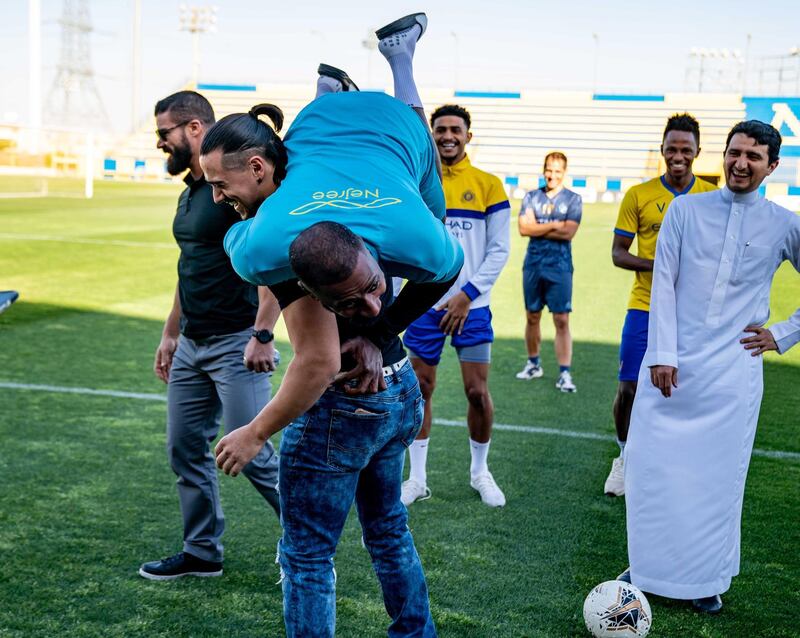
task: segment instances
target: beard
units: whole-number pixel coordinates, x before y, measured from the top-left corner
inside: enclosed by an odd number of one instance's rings
[[[180,174],[191,167],[192,152],[184,135],[184,138],[179,145],[176,145],[168,156],[166,164],[167,170],[169,174],[174,176]]]

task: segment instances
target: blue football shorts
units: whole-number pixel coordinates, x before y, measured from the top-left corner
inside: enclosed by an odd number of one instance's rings
[[[544,269],[523,267],[523,287],[525,306],[529,312],[539,312],[547,305],[551,313],[567,313],[572,311],[572,285],[573,273],[569,270]]]
[[[638,381],[639,371],[647,348],[649,311],[635,309],[628,309],[622,331],[619,357],[620,359],[618,381]]]
[[[460,362],[491,363],[491,345],[494,336],[491,324],[492,315],[488,306],[470,309],[465,323],[460,334],[456,334],[451,337],[451,345],[456,348]],[[438,327],[445,314],[444,310],[431,309],[411,324],[404,334],[403,341],[411,356],[421,359],[425,363],[432,366],[439,364],[447,335]]]

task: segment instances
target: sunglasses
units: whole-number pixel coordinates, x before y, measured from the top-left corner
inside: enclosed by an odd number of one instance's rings
[[[193,120],[187,120],[168,128],[158,129],[155,132],[157,136],[161,141],[165,141],[168,136],[170,132],[191,122]]]

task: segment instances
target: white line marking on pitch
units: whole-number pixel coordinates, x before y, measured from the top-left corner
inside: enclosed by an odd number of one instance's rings
[[[115,240],[89,239],[85,238],[49,235],[40,235],[9,233],[0,233],[0,240],[13,240],[36,241],[71,243],[82,244],[120,246],[127,247],[165,249],[173,249],[177,250],[177,245],[172,243],[160,242],[143,242],[137,241]]]
[[[166,402],[166,395],[157,393],[143,393],[85,388],[4,382],[0,381],[0,389],[8,389],[99,396]],[[520,432],[530,434],[552,435],[571,438],[611,442],[615,440],[614,436],[588,432],[512,424],[494,423],[493,428],[498,430]],[[776,450],[763,450],[756,448],[752,451],[755,456],[778,459],[800,461],[800,453]],[[466,428],[466,422],[456,420],[433,418],[434,424],[452,427],[459,427]]]
[[[141,393],[107,390],[102,390],[79,387],[69,387],[34,384],[26,384],[10,382],[0,382],[0,388],[73,394],[102,396],[157,401],[165,402],[167,398],[165,394],[147,393]]]

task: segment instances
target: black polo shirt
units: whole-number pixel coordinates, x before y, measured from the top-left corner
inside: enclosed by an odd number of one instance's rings
[[[195,180],[189,172],[184,179],[187,187],[180,195],[173,225],[173,235],[181,250],[178,264],[179,294],[182,310],[180,327],[182,334],[191,339],[201,339],[216,335],[233,334],[254,325],[258,305],[257,289],[244,281],[236,274],[223,247],[223,239],[228,229],[242,219],[229,204],[214,204],[211,186],[202,178]]]
[[[369,321],[361,322],[357,320],[348,320],[336,314],[340,343],[343,343],[357,336],[370,337],[371,333],[370,328],[381,321],[388,307],[392,305],[394,298],[390,277],[387,281],[387,289],[381,298],[382,309],[379,317]],[[269,287],[283,309],[293,302],[309,294],[299,286],[297,278],[269,286]],[[388,335],[383,342],[376,344],[381,350],[384,367],[397,362],[406,356],[401,340],[396,334]],[[348,370],[354,367],[354,361],[343,359],[342,364],[342,370]]]

